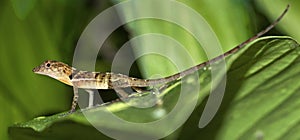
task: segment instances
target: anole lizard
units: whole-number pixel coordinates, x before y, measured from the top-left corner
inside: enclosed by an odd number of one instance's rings
[[[262,31],[230,50],[221,55],[218,56],[206,62],[194,66],[176,74],[167,77],[155,79],[142,79],[130,77],[122,74],[118,74],[107,72],[95,72],[81,71],[74,68],[64,63],[52,60],[48,60],[33,69],[33,72],[38,74],[45,75],[49,76],[62,82],[68,85],[73,86],[74,90],[74,95],[72,105],[70,112],[74,112],[77,105],[78,99],[78,88],[87,89],[120,89],[128,87],[133,87],[133,89],[140,87],[148,87],[157,85],[161,84],[165,84],[179,79],[187,75],[191,74],[200,69],[223,58],[236,52],[243,47],[252,41],[256,39],[269,31],[274,28],[287,12],[290,6],[288,5],[282,14],[270,25]],[[121,97],[125,98],[129,95],[123,93],[119,93]]]

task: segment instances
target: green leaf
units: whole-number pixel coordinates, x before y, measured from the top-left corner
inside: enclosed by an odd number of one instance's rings
[[[64,61],[68,59],[70,60],[75,41],[79,35],[75,33],[81,30],[78,26],[84,27],[86,25],[81,22],[74,23],[71,19],[80,21],[87,18],[87,16],[78,11],[84,8],[81,1],[71,3],[79,5],[73,8],[77,10],[77,19],[73,18],[75,10],[67,14],[66,12],[74,7],[63,6],[53,1],[37,1],[38,6],[32,9],[28,17],[21,20],[16,14],[9,0],[0,1],[1,5],[0,24],[1,28],[0,37],[0,67],[1,71],[0,90],[0,105],[3,109],[0,118],[0,139],[4,140],[8,139],[8,127],[15,123],[29,120],[42,114],[51,114],[69,109],[72,96],[71,89],[64,85],[52,79],[34,74],[31,70],[44,61],[50,59]],[[15,1],[22,6],[29,6],[34,1],[21,1]],[[26,11],[18,11],[23,13],[21,14],[26,14]],[[65,26],[70,27],[70,29],[63,27]],[[76,25],[76,28],[72,27]]]
[[[299,91],[298,77],[299,73],[300,48],[298,43],[289,37],[266,37],[255,41],[255,43],[228,58],[227,62],[230,67],[227,73],[227,82],[225,95],[223,99],[222,105],[212,122],[205,129],[197,129],[192,126],[197,121],[193,116],[186,124],[180,135],[184,138],[197,135],[197,138],[236,139],[280,139],[288,137],[292,139],[298,139],[300,136],[293,130],[299,126],[299,115],[300,111],[296,110],[300,106],[298,90]],[[204,106],[202,105],[197,108],[200,109]],[[202,112],[197,109],[197,113]]]
[[[159,95],[161,96],[166,95],[162,98],[163,106],[155,106],[144,109],[133,107],[128,104],[134,104],[149,103],[149,104],[156,103],[150,100],[156,99],[155,96],[145,96],[131,99],[127,104],[121,102],[112,104],[107,107],[103,106],[90,109],[83,109],[84,115],[79,111],[78,111],[71,115],[68,115],[67,112],[47,117],[43,116],[24,123],[20,123],[10,127],[10,133],[13,139],[27,138],[28,137],[37,139],[36,135],[31,133],[41,132],[39,133],[44,137],[48,135],[54,136],[57,131],[61,130],[61,126],[69,123],[70,122],[77,123],[81,126],[82,125],[91,127],[91,122],[95,126],[116,131],[127,137],[140,137],[144,138],[148,137],[150,138],[161,135],[161,133],[165,133],[165,131],[169,129],[171,122],[176,121],[182,121],[184,115],[181,114],[187,114],[192,108],[188,108],[188,101],[191,102],[192,100],[197,101],[197,98],[192,97],[198,92],[193,91],[196,83],[189,84],[189,88],[185,88],[190,91],[184,98],[186,106],[181,106],[180,111],[181,113],[176,112],[177,116],[169,122],[164,122],[164,124],[159,124],[163,127],[160,127],[159,131],[155,130],[151,127],[143,127],[143,129],[136,129],[136,127],[129,126],[120,124],[120,123],[115,121],[113,117],[109,116],[109,114],[104,112],[108,110],[117,116],[125,120],[130,122],[145,123],[154,121],[160,119],[164,117],[165,113],[169,113],[174,107],[178,101],[178,97],[180,92],[180,88],[176,82],[174,86],[169,88]],[[82,135],[89,136],[91,132],[85,132],[85,131],[80,133]],[[80,127],[72,128],[72,131],[80,131]],[[34,130],[35,131],[28,131],[28,127]],[[71,135],[67,133],[63,136],[68,136]],[[192,92],[195,92],[193,96]],[[99,133],[94,130],[95,133]],[[67,127],[70,128],[71,126]]]
[[[228,104],[226,112],[224,113],[222,126],[220,128],[217,138],[224,139],[258,139],[262,137],[266,139],[280,139],[292,136],[288,134],[298,125],[300,120],[298,116],[300,113],[297,109],[300,105],[298,92],[300,85],[298,81],[299,77],[299,69],[300,51],[299,44],[292,39],[281,37],[265,38],[258,41],[242,53],[240,57],[233,62],[228,72],[228,87],[225,94],[232,97],[232,100],[225,101],[225,104]],[[299,139],[300,135],[298,135],[294,135],[292,139]]]
[[[130,21],[130,19],[144,15],[148,18],[127,22],[126,27],[132,35],[132,44],[135,46],[133,50],[136,56],[152,51],[157,52],[158,50],[161,54],[157,53],[144,55],[137,60],[142,74],[145,78],[154,77],[158,74],[161,77],[170,75],[182,70],[182,67],[186,68],[207,60],[206,54],[203,49],[204,47],[209,48],[213,48],[218,41],[215,40],[207,41],[211,43],[206,46],[201,46],[203,42],[199,42],[195,37],[195,34],[202,36],[206,36],[210,34],[201,29],[202,24],[200,24],[199,19],[194,17],[193,12],[200,14],[211,27],[217,38],[218,38],[223,49],[226,50],[245,40],[250,36],[251,30],[244,27],[249,25],[250,17],[242,3],[237,1],[231,1],[229,2],[224,0],[218,1],[205,0],[201,1],[182,0],[178,1],[162,1],[158,0],[137,2],[130,2],[122,0],[112,0],[116,3],[129,3],[125,6],[119,8],[120,17],[125,21]],[[186,8],[177,8],[177,4]],[[171,21],[165,21],[168,19],[174,19]],[[180,22],[174,22],[177,18]],[[231,22],[237,20],[235,19],[240,19],[236,22]],[[157,18],[152,15],[154,15],[161,18]],[[191,30],[187,30],[189,26]],[[157,34],[162,35],[164,36],[158,36]]]
[[[294,28],[298,26],[300,21],[300,17],[298,13],[300,12],[298,7],[300,6],[300,1],[283,1],[263,0],[257,0],[254,2],[256,2],[262,12],[265,13],[266,17],[272,21],[276,19],[279,13],[283,12],[282,11],[286,6],[288,3],[291,6],[289,11],[278,26],[278,30],[279,29],[291,36],[296,40],[299,41],[300,39],[300,31],[298,28]]]
[[[18,18],[23,19],[25,19],[30,12],[34,7],[36,2],[36,0],[10,0],[13,6],[15,12],[18,17]]]
[[[40,117],[27,122],[23,122],[43,114],[48,114],[68,109],[71,97],[73,93],[66,93],[66,87],[51,79],[35,75],[31,72],[32,68],[46,59],[54,59],[66,62],[71,59],[72,47],[78,38],[80,31],[89,19],[87,11],[94,8],[86,8],[83,1],[77,1],[70,4],[63,0],[51,1],[37,1],[40,5],[30,9],[34,5],[25,5],[23,12],[16,16],[16,12],[7,2],[1,1],[1,16],[0,24],[2,28],[0,35],[1,80],[0,85],[0,103],[3,108],[2,115],[0,115],[1,124],[0,131],[0,139],[7,139],[7,126],[17,122],[21,122],[9,128],[9,134],[12,139],[90,139],[95,138],[110,139],[97,131],[80,113],[64,117],[57,115],[46,117]],[[214,137],[223,138],[233,138],[246,137],[250,139],[262,136],[267,139],[270,131],[276,134],[271,138],[283,137],[293,139],[299,138],[298,132],[299,128],[297,114],[297,97],[288,100],[285,94],[276,89],[277,85],[268,84],[276,79],[264,81],[269,74],[259,75],[257,85],[252,80],[252,84],[239,77],[246,75],[251,79],[252,74],[266,64],[266,59],[255,62],[257,66],[238,68],[248,63],[248,59],[242,57],[241,54],[251,57],[255,56],[251,51],[264,53],[266,51],[259,49],[265,45],[254,45],[258,48],[249,47],[227,59],[228,66],[233,65],[228,76],[228,82],[226,94],[220,110],[215,119],[205,129],[198,129],[197,125],[205,103],[205,98],[210,91],[209,72],[200,71],[202,74],[200,78],[202,88],[199,97],[199,105],[186,124],[172,135],[172,139],[182,138],[205,138],[210,139]],[[253,31],[249,30],[250,16],[246,7],[242,1],[213,1],[209,0],[199,1],[184,0],[180,1],[190,6],[205,17],[219,38],[224,50],[234,46],[248,38]],[[270,111],[274,118],[268,115],[257,113],[259,117],[267,119],[258,120],[251,115],[250,122],[245,122],[242,117],[235,119],[242,123],[232,122],[230,118],[231,111],[241,116],[246,116],[245,108],[240,109],[239,104],[231,104],[231,100],[240,100],[253,94],[252,90],[257,87],[270,89],[266,93],[272,94],[278,92],[284,94],[282,101],[283,107]],[[146,33],[150,33],[149,29],[158,33],[169,35],[187,47],[196,63],[203,62],[206,58],[200,47],[188,32],[175,25],[159,20],[146,20],[144,21],[137,21],[126,26],[134,37]],[[163,106],[146,109],[137,109],[121,103],[116,103],[108,107],[113,113],[129,121],[138,122],[149,122],[157,119],[157,114],[162,110],[168,113],[177,103],[180,88],[175,85],[163,93]],[[155,56],[155,60],[151,59],[139,61],[144,77],[149,77],[158,73],[165,77],[178,71],[170,61],[160,56]],[[95,115],[94,121],[104,127],[130,134],[138,136],[152,137],[160,134],[148,129],[121,127],[116,123],[102,116]],[[162,49],[176,55],[178,61],[185,62],[187,58],[173,49],[167,48],[173,43],[166,43],[164,39],[157,44],[163,45]],[[277,71],[278,76],[283,76],[290,67],[296,72],[297,66],[296,59],[287,59],[287,63],[294,64],[280,72]],[[124,17],[138,14],[148,7],[143,5],[138,12],[136,7],[119,16]],[[277,41],[274,45],[282,44],[297,44],[289,38],[274,37]],[[290,81],[295,83],[279,85],[291,89],[296,88],[288,86],[297,86],[296,76],[287,79],[282,83]],[[267,109],[272,108],[250,100],[249,107],[254,102],[256,107]],[[188,24],[192,19],[183,13],[178,15]],[[284,128],[285,134],[277,133],[279,126],[287,124],[291,126]],[[296,26],[284,23],[285,27],[289,27],[291,32],[297,33]],[[187,113],[183,110],[191,108],[183,108],[178,114],[177,120]],[[274,53],[279,52],[278,56],[287,51],[275,47]],[[271,11],[277,10],[276,17],[282,12],[281,8],[270,8]],[[172,122],[162,127],[156,130],[166,130]],[[177,10],[169,6],[165,11],[170,12]],[[136,98],[142,102],[148,103],[147,98]],[[255,132],[253,137],[254,126],[260,126],[260,130]],[[100,107],[89,111],[100,111],[107,108]],[[281,59],[268,59],[269,63],[276,62]],[[151,9],[157,13],[163,13],[163,10]],[[296,16],[292,16],[290,22],[297,21]],[[292,4],[291,10],[296,9],[296,4]],[[156,45],[145,41],[141,44]],[[247,128],[239,127],[244,122]],[[270,121],[276,125],[275,127],[269,125]],[[186,96],[186,100],[196,98]],[[249,69],[248,74],[244,73],[245,69]],[[265,42],[273,42],[271,38]],[[289,91],[289,95],[297,96]],[[244,54],[245,50],[252,50]],[[91,17],[96,16],[94,11]],[[198,26],[192,25],[196,30]],[[268,4],[278,3],[273,1]],[[20,21],[20,17],[26,19]],[[273,45],[267,46],[273,49]],[[280,113],[285,114],[282,118]],[[278,105],[278,101],[273,101]],[[182,67],[191,65],[187,64]],[[260,93],[262,91],[254,91]],[[253,126],[248,123],[253,123]]]
[[[258,139],[262,137],[268,139],[278,139],[288,137],[292,139],[296,139],[300,137],[297,132],[300,112],[297,108],[300,106],[299,95],[298,93],[300,84],[298,81],[299,71],[300,51],[299,44],[289,37],[265,37],[255,41],[250,45],[226,59],[228,65],[226,93],[221,107],[215,119],[204,129],[198,129],[199,113],[204,104],[203,101],[178,133],[178,138],[210,138],[214,137],[218,139]],[[123,103],[114,103],[105,107],[99,107],[92,109],[86,110],[85,113],[90,113],[89,121],[79,112],[62,117],[62,114],[46,117],[40,117],[28,122],[18,124],[10,128],[10,132],[17,138],[23,138],[30,137],[37,138],[37,132],[40,137],[52,136],[62,130],[61,128],[69,128],[70,124],[77,123],[72,131],[77,132],[81,130],[81,126],[90,128],[90,122],[113,131],[116,131],[136,137],[138,136],[150,138],[160,134],[156,131],[148,128],[139,129],[121,126],[111,118],[104,115],[99,116],[96,112],[103,112],[107,109],[123,119],[132,122],[149,122],[159,119],[153,114],[162,109],[167,113],[171,111],[178,101],[178,97],[180,92],[180,87],[177,83],[161,94],[163,102],[163,106],[155,106],[150,108],[144,109],[135,108]],[[206,70],[201,70],[200,80],[202,87],[199,98],[207,97],[209,83],[202,80],[208,77],[210,72]],[[173,123],[181,119],[185,115],[187,108],[184,107],[176,113],[178,117],[174,117]],[[92,131],[83,131],[81,135],[87,136],[91,135],[100,137],[104,137],[98,132],[94,130]],[[163,133],[173,122],[169,122],[156,129]],[[145,103],[150,102],[149,98],[139,97],[135,100],[129,102],[134,103],[140,100]],[[191,100],[196,98],[186,93],[184,96],[186,100]],[[199,83],[189,83],[192,88]],[[67,132],[63,137],[70,136]],[[27,130],[30,128],[37,131]],[[189,102],[187,101],[187,107]]]

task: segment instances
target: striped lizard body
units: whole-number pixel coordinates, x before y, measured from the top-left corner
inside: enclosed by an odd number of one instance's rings
[[[173,81],[173,80],[166,79],[168,80],[162,79],[140,79],[131,77],[121,74],[117,74],[109,72],[96,72],[80,71],[64,63],[57,61],[52,60],[48,60],[44,62],[39,66],[33,69],[33,73],[34,72],[38,74],[46,75],[58,80],[68,85],[78,87],[76,88],[91,89],[113,89],[117,88],[136,87],[146,87]]]
[[[142,79],[130,77],[122,74],[118,74],[107,72],[93,72],[81,71],[74,68],[64,63],[56,61],[50,60],[45,61],[39,66],[33,69],[35,73],[49,76],[62,82],[68,85],[73,86],[74,90],[74,96],[71,111],[72,113],[75,109],[77,104],[78,96],[78,88],[89,89],[119,89],[129,87],[146,87],[153,86],[161,84],[165,84],[181,78],[187,75],[191,74],[208,65],[222,59],[227,56],[232,54],[236,52],[241,48],[245,46],[252,41],[256,39],[264,34],[274,28],[287,12],[290,6],[289,4],[282,14],[270,25],[262,31],[230,50],[221,55],[218,56],[206,62],[202,63],[183,71],[173,75],[167,77],[155,79]],[[128,95],[123,94],[122,97],[126,97]]]

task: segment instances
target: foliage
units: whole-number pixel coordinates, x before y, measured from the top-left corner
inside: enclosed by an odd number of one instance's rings
[[[96,138],[111,139],[94,129],[80,112],[63,117],[58,113],[69,109],[72,96],[71,88],[49,78],[35,75],[31,72],[32,68],[47,59],[52,59],[71,63],[74,48],[81,33],[90,20],[104,9],[109,7],[111,3],[107,1],[90,0],[86,1],[75,0],[29,1],[4,0],[0,2],[1,10],[0,19],[1,30],[0,35],[0,65],[2,77],[0,83],[0,103],[3,108],[0,118],[0,139],[8,139],[8,133],[11,139],[64,139],[68,138],[79,139],[89,139]],[[165,139],[185,138],[246,139],[258,139],[262,137],[268,139],[278,139],[282,138],[299,139],[298,129],[299,113],[297,109],[299,105],[297,92],[298,88],[299,54],[298,44],[294,40],[299,40],[298,30],[296,30],[298,2],[293,0],[291,10],[281,23],[277,27],[293,37],[269,37],[257,40],[251,45],[225,60],[228,65],[226,93],[217,115],[208,126],[203,129],[198,129],[199,114],[201,114],[205,105],[209,88],[200,92],[199,104],[185,124]],[[191,7],[205,17],[217,35],[224,50],[229,49],[245,40],[268,24],[265,17],[271,22],[282,12],[286,4],[281,1],[260,0],[251,3],[247,1],[213,1],[209,0],[197,1],[181,0],[181,2]],[[139,35],[152,32],[169,35],[188,48],[195,63],[206,61],[200,46],[189,33],[178,27],[166,22],[154,20],[142,20],[124,25],[132,38]],[[152,121],[154,113],[159,109],[165,109],[167,113],[172,109],[177,100],[180,86],[175,86],[168,89],[164,94],[162,107],[155,107],[147,109],[137,109],[121,103],[115,103],[108,106],[115,114],[128,120],[138,122]],[[148,77],[158,73],[166,76],[174,73],[178,70],[166,59],[154,56],[138,60],[138,66],[143,77]],[[96,117],[99,124],[108,128],[135,134],[135,128],[120,128],[107,118]],[[202,70],[204,74],[200,75],[201,87],[209,87],[209,82],[204,79],[210,72]],[[101,64],[101,70],[107,70],[106,64],[108,60],[100,60],[97,65]],[[138,134],[148,137],[158,134],[146,131]],[[139,14],[128,10],[126,14],[119,13],[122,19],[131,14]],[[176,54],[176,50],[171,50],[166,47],[166,51]],[[115,38],[124,38],[124,34],[117,34]],[[274,30],[269,34],[280,34],[281,30],[276,32]],[[102,110],[104,106],[89,111]],[[122,39],[114,39],[118,44]],[[183,14],[178,16],[190,19]],[[116,4],[120,0],[111,0]],[[140,42],[145,47],[147,42]],[[175,10],[170,7],[167,12]],[[186,57],[178,55],[178,59]],[[137,7],[142,9],[148,6],[143,7]]]

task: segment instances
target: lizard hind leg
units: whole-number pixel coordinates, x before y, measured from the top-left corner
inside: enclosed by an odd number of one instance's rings
[[[146,92],[150,92],[154,94],[159,94],[161,90],[161,88],[160,87],[156,88],[158,87],[153,87],[149,89],[145,89],[138,87],[130,87],[138,93],[141,94]]]
[[[137,92],[135,94],[131,94],[130,97],[137,97],[146,96],[150,94],[155,95],[156,95],[156,96],[160,94],[160,90],[161,91],[159,87],[152,87],[148,89],[146,89],[138,87],[130,87],[135,91]]]
[[[132,89],[136,91],[136,93],[131,95],[130,97],[133,97],[134,102],[132,102],[133,105],[140,108],[146,108],[156,106],[162,106],[163,102],[160,96],[159,95],[161,91],[161,88],[155,86],[148,89],[146,89],[138,87],[131,87]]]
[[[124,99],[128,98],[129,94],[130,93],[128,93],[124,90],[120,88],[116,88],[114,89],[120,97],[120,99]]]
[[[131,87],[136,93],[131,94],[131,96],[142,96],[144,92],[145,93],[149,92],[152,93],[153,92],[152,89],[146,89],[139,87]]]
[[[142,93],[146,91],[145,90],[141,88],[137,87],[130,87],[138,93]]]

